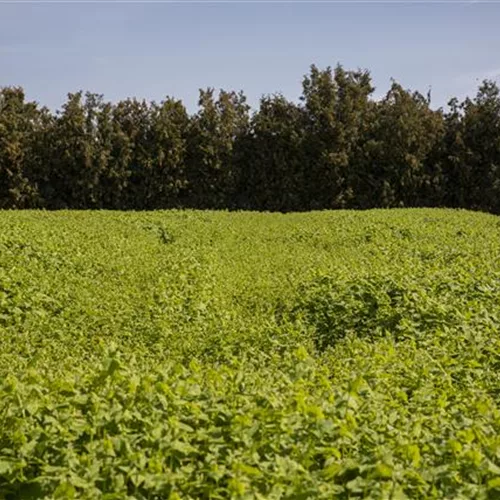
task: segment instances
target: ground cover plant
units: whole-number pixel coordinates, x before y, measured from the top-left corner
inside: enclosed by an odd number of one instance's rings
[[[176,499],[425,498],[500,499],[500,222],[497,216],[455,210],[413,209],[287,214],[185,211],[145,212],[0,212],[0,498]]]

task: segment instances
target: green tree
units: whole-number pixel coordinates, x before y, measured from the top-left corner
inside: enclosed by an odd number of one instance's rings
[[[429,106],[429,100],[417,92],[409,92],[394,81],[391,88],[384,99],[375,105],[371,113],[369,126],[366,132],[362,154],[358,154],[359,171],[356,191],[359,204],[365,208],[373,206],[389,207],[404,206],[418,206],[425,205],[433,189],[433,185],[440,180],[440,170],[428,162],[443,136],[444,130],[442,111],[433,111]]]
[[[151,126],[152,142],[152,162],[150,174],[145,180],[144,192],[145,204],[148,208],[172,208],[180,205],[179,197],[181,193],[187,189],[186,166],[187,143],[189,130],[189,117],[185,108],[181,101],[169,98],[159,104],[153,103],[152,108]]]
[[[495,82],[485,80],[480,87],[474,99],[467,98],[461,104],[455,99],[450,102],[450,109],[446,116],[446,134],[444,142],[446,177],[446,205],[500,212],[500,90]]]
[[[70,93],[57,118],[53,129],[51,175],[49,180],[52,191],[51,195],[53,208],[98,208],[100,204],[100,192],[99,185],[101,165],[95,160],[98,153],[97,116],[102,103],[102,96],[88,93],[84,96],[82,91],[75,93]]]
[[[24,91],[18,87],[7,87],[0,89],[0,208],[31,208],[42,205],[37,178],[41,175],[42,159],[43,135],[49,120],[47,108],[40,109],[35,102],[26,102]]]
[[[151,176],[153,143],[152,132],[152,116],[151,109],[147,102],[134,99],[127,99],[117,103],[113,111],[113,119],[115,140],[114,147],[114,160],[116,175],[107,181],[119,187],[122,208],[133,209],[146,209],[145,193],[146,179]]]
[[[305,153],[309,163],[307,183],[310,194],[309,208],[341,208],[349,205],[354,196],[352,185],[351,158],[362,135],[369,102],[369,97],[373,90],[369,73],[365,71],[346,71],[340,64],[333,71],[330,67],[320,71],[314,64],[303,80],[303,94],[301,98],[304,104],[306,113],[306,132]]]
[[[288,211],[295,210],[303,210],[307,203],[307,192],[305,180],[303,148],[304,136],[304,114],[302,108],[288,101],[280,94],[261,98],[259,110],[252,118],[251,128],[244,145],[244,159],[242,163],[239,192],[239,203],[242,208]]]
[[[187,202],[190,206],[202,208],[223,208],[228,206],[235,194],[239,176],[238,167],[235,154],[235,144],[238,138],[244,136],[249,126],[249,107],[246,102],[246,97],[241,93],[220,91],[216,100],[213,89],[200,90],[199,111],[191,120],[188,148],[187,168],[188,190]]]

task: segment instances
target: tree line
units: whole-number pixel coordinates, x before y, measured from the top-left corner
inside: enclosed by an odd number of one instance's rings
[[[407,90],[394,81],[383,99],[373,99],[374,88],[368,71],[349,71],[341,67],[320,69],[313,65],[303,80],[300,102],[292,102],[279,94],[262,96],[258,109],[252,112],[242,92],[201,90],[196,114],[189,114],[181,101],[169,97],[160,102],[128,99],[115,103],[106,102],[101,95],[79,92],[69,94],[65,103],[57,113],[26,99],[22,87],[0,88],[0,208],[87,209],[151,209],[182,208],[299,211],[316,209],[439,206],[468,208],[500,213],[500,91],[496,83],[484,80],[474,98],[452,99],[446,110],[430,108],[430,96]]]

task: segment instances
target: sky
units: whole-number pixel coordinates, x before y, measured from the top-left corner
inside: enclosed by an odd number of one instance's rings
[[[67,94],[81,89],[99,93],[112,102],[129,97],[160,101],[168,95],[183,100],[191,113],[196,111],[199,88],[213,87],[228,90],[243,90],[252,106],[257,107],[261,95],[279,92],[294,101],[301,95],[301,80],[313,63],[322,68],[340,63],[347,69],[369,69],[373,78],[376,99],[383,96],[393,78],[407,88],[425,93],[431,89],[433,107],[445,106],[451,97],[474,96],[480,81],[486,78],[500,82],[500,2],[412,1],[321,2],[315,1],[240,1],[110,2],[25,2],[0,0],[0,86],[23,86],[28,98],[54,109],[60,108]]]

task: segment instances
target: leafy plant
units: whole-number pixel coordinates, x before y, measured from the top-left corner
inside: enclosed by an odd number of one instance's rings
[[[418,209],[274,214],[187,211],[143,212],[1,212],[0,222],[0,498],[166,499],[417,498],[498,498],[500,491],[500,345],[498,220],[496,216],[453,210]]]

